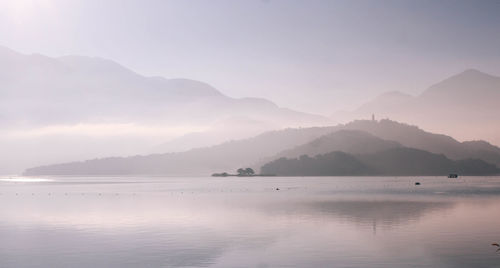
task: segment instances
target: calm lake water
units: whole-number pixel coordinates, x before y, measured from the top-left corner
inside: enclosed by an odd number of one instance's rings
[[[38,179],[0,178],[0,267],[385,267],[500,267],[500,255],[490,243],[500,242],[500,177],[462,177],[458,179],[394,177],[246,178],[153,178],[149,177],[127,178],[58,178]],[[420,186],[413,185],[417,181],[422,182]]]

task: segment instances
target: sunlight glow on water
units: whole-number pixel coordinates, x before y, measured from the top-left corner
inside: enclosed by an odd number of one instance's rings
[[[9,182],[44,182],[53,181],[52,179],[42,178],[24,177],[0,177],[0,181]]]

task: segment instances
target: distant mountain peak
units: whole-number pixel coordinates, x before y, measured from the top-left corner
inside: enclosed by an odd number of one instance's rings
[[[14,58],[22,57],[24,55],[7,47],[0,45],[0,56],[3,61]]]
[[[484,76],[493,76],[489,74],[488,74],[477,69],[471,68],[469,69],[467,69],[460,73],[455,76],[479,76],[477,75]]]
[[[500,77],[495,76],[479,70],[475,69],[471,68],[473,69],[467,69],[462,72],[452,76],[448,78],[441,82],[441,83],[449,81],[469,82],[481,82],[485,80],[493,80],[500,79]]]
[[[487,95],[486,101],[487,100],[500,92],[500,77],[485,73],[476,69],[468,69],[462,72],[433,85],[427,90],[422,93],[420,97],[432,99],[436,99],[438,95],[449,100],[453,99],[459,102],[468,102],[472,99],[475,99],[480,97],[484,99]]]

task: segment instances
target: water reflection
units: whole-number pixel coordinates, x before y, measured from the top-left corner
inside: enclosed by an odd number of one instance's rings
[[[317,211],[318,213],[330,215],[334,218],[338,218],[360,224],[376,224],[390,226],[398,226],[414,222],[423,217],[428,213],[432,213],[443,210],[452,209],[455,203],[448,201],[394,200],[333,200],[331,201],[322,201],[309,204],[308,209]]]

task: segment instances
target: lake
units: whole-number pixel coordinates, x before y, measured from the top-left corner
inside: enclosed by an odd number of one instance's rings
[[[0,267],[385,267],[500,267],[500,254],[491,243],[500,243],[500,177],[461,177],[454,179],[431,177],[315,177],[307,178],[255,177],[251,178],[129,177],[16,178],[0,177]]]

